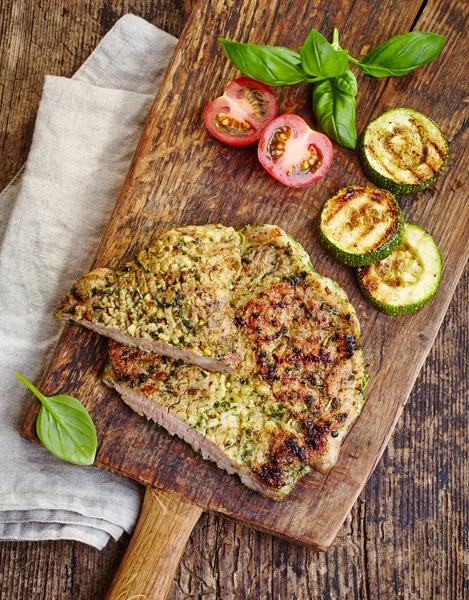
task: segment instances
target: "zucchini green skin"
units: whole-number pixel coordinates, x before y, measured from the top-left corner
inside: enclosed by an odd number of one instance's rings
[[[369,122],[359,139],[358,156],[360,163],[365,174],[372,182],[379,187],[386,189],[395,194],[399,194],[408,195],[420,192],[432,185],[437,180],[447,167],[449,152],[448,143],[438,126],[433,120],[419,112],[412,109],[402,108],[392,109],[378,116]],[[403,183],[384,175],[378,171],[371,165],[367,155],[367,136],[372,126],[380,119],[398,112],[404,112],[408,114],[413,114],[428,121],[437,128],[444,143],[444,158],[439,169],[430,177],[418,184]]]
[[[374,265],[366,267],[359,267],[357,270],[357,278],[360,289],[367,301],[373,306],[385,314],[393,316],[413,313],[421,308],[430,301],[435,294],[440,284],[442,272],[442,259],[440,251],[432,237],[417,225],[406,224],[403,245],[407,243],[407,239],[410,231],[412,230],[420,232],[425,240],[427,255],[426,264],[424,268],[430,269],[433,276],[431,284],[422,288],[418,297],[409,302],[394,303],[385,301],[384,299],[379,297],[379,293],[376,291],[380,282],[376,270],[379,265]],[[372,269],[375,273],[369,273]]]
[[[391,193],[368,186],[349,186],[340,190],[336,195],[325,202],[320,213],[318,223],[318,232],[321,243],[343,264],[354,267],[367,266],[377,262],[385,258],[393,252],[400,244],[404,233],[405,221],[402,211],[397,201]],[[332,241],[324,230],[322,223],[322,219],[327,208],[327,203],[332,202],[345,191],[354,189],[359,189],[368,190],[371,192],[380,192],[386,194],[393,202],[397,215],[397,222],[395,231],[383,244],[365,253],[359,253],[349,252]]]

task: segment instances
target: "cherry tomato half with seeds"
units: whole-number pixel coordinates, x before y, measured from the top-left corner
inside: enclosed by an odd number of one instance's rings
[[[258,157],[261,164],[268,173],[283,184],[292,187],[299,187],[311,185],[323,177],[327,172],[331,165],[333,153],[332,142],[324,135],[311,129],[305,121],[297,115],[291,114],[284,114],[271,121],[261,134],[258,147]]]
[[[203,114],[206,127],[213,136],[223,143],[234,146],[243,146],[251,144],[258,140],[262,131],[277,114],[278,110],[276,98],[269,87],[262,83],[249,78],[244,77],[232,81],[226,88],[223,95],[210,102],[205,109]]]

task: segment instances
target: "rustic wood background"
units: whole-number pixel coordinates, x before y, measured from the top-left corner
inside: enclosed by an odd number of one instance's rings
[[[206,514],[195,529],[174,584],[171,599],[194,598],[214,599],[249,598],[303,600],[319,598],[440,598],[447,600],[469,595],[467,577],[467,457],[464,445],[466,428],[463,417],[467,392],[467,327],[468,273],[466,269],[441,331],[391,443],[332,549],[322,556]],[[1,86],[0,108],[3,166],[0,184],[5,185],[26,158],[44,73],[71,75],[121,14],[130,11],[142,16],[171,33],[179,35],[194,2],[66,2],[23,2],[4,3],[0,17]],[[102,598],[127,543],[123,541],[99,553],[77,543],[0,544],[0,598],[95,599]],[[454,3],[453,20],[465,5]]]

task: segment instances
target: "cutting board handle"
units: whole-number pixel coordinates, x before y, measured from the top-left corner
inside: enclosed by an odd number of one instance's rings
[[[188,539],[202,512],[202,508],[184,500],[173,492],[147,488],[141,514],[131,541],[107,594],[106,600],[165,600],[170,590],[178,566]]]

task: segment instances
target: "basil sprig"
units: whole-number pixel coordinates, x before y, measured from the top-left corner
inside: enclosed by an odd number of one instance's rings
[[[96,429],[89,414],[83,405],[75,398],[65,395],[58,395],[51,397],[44,396],[38,389],[19,373],[16,373],[17,378],[33,392],[42,405],[37,418],[36,427],[37,435],[45,447],[54,455],[64,461],[79,465],[92,465],[96,456],[97,442]]]
[[[402,76],[426,64],[439,55],[444,45],[445,37],[428,32],[415,32],[394,36],[358,61],[351,59],[359,68],[367,74],[377,78],[392,76]]]
[[[356,130],[356,107],[357,85],[355,77],[348,67],[349,60],[368,75],[379,78],[394,75],[399,76],[404,75],[428,63],[441,53],[445,40],[444,36],[426,32],[413,32],[394,36],[359,60],[355,59],[339,46],[338,30],[334,29],[332,45],[316,30],[312,29],[299,53],[284,47],[264,46],[245,44],[220,38],[220,42],[226,55],[245,75],[272,86],[296,84],[302,82],[313,83],[313,110],[318,122],[318,128],[335,141],[348,148],[355,148],[357,139]]]

